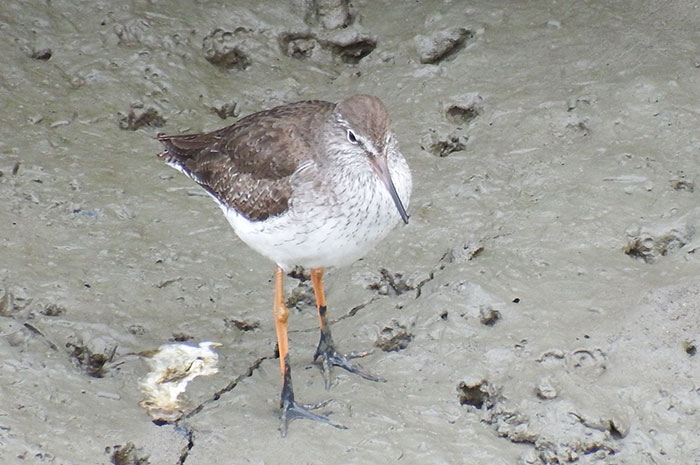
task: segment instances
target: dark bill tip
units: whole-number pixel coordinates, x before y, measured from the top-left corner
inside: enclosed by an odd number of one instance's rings
[[[386,159],[376,157],[371,159],[371,165],[384,183],[392,198],[401,218],[406,225],[409,221],[409,216],[406,211],[393,183],[387,167]]]

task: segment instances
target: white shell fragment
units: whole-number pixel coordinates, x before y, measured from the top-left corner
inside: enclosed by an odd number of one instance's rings
[[[173,421],[182,415],[181,402],[177,399],[186,389],[189,382],[198,376],[208,376],[218,372],[216,365],[218,361],[218,354],[211,349],[222,345],[214,342],[201,342],[198,347],[182,343],[162,345],[157,351],[144,353],[143,354],[151,369],[147,376],[140,381],[139,388],[146,397],[138,404],[145,409],[154,420]]]

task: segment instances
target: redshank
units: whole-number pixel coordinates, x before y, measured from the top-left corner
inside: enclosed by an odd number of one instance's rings
[[[412,184],[411,173],[391,131],[389,115],[384,105],[376,96],[354,95],[337,103],[315,100],[292,103],[251,114],[230,126],[209,133],[171,136],[160,133],[157,137],[166,149],[158,157],[202,186],[219,205],[238,237],[249,246],[275,263],[275,292],[273,308],[282,376],[281,410],[281,433],[286,436],[289,421],[299,418],[312,419],[343,428],[326,417],[312,412],[311,407],[295,402],[289,359],[287,327],[289,312],[284,303],[283,274],[298,265],[310,270],[320,324],[320,339],[313,361],[320,360],[326,388],[330,387],[330,368],[334,365],[376,382],[379,378],[362,370],[346,356],[337,351],[331,335],[322,280],[325,267],[346,265],[360,258],[385,237],[400,220],[408,224],[407,210]]]

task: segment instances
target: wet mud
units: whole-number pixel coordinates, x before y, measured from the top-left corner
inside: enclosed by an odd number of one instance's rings
[[[4,464],[322,464],[326,463],[493,464],[676,464],[700,461],[700,291],[698,177],[700,173],[700,10],[686,2],[362,2],[297,0],[290,2],[29,2],[9,0],[0,4],[0,103],[0,462]],[[272,314],[272,265],[239,242],[214,203],[196,185],[158,160],[156,134],[211,130],[269,106],[305,99],[337,100],[354,93],[373,93],[385,101],[415,181],[409,221],[360,262],[326,272],[328,307],[335,342],[345,351],[370,352],[359,363],[387,382],[371,382],[335,368],[330,391],[312,359],[319,337],[310,284],[299,269],[286,279],[295,393],[301,403],[329,402],[323,410],[346,431],[307,421],[293,421],[286,439],[279,436],[279,371]],[[145,355],[166,344],[216,342],[217,372],[192,379],[174,417],[152,422],[139,386],[151,369]]]

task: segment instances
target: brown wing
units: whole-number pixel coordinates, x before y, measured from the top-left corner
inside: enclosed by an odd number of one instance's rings
[[[313,152],[313,136],[335,106],[331,103],[320,101],[304,101],[270,109],[250,115],[232,125],[210,133],[172,136],[160,134],[156,137],[166,147],[159,157],[191,178],[205,189],[219,202],[237,211],[253,221],[261,221],[284,212],[287,208],[292,192],[290,180],[300,163],[315,156]]]

